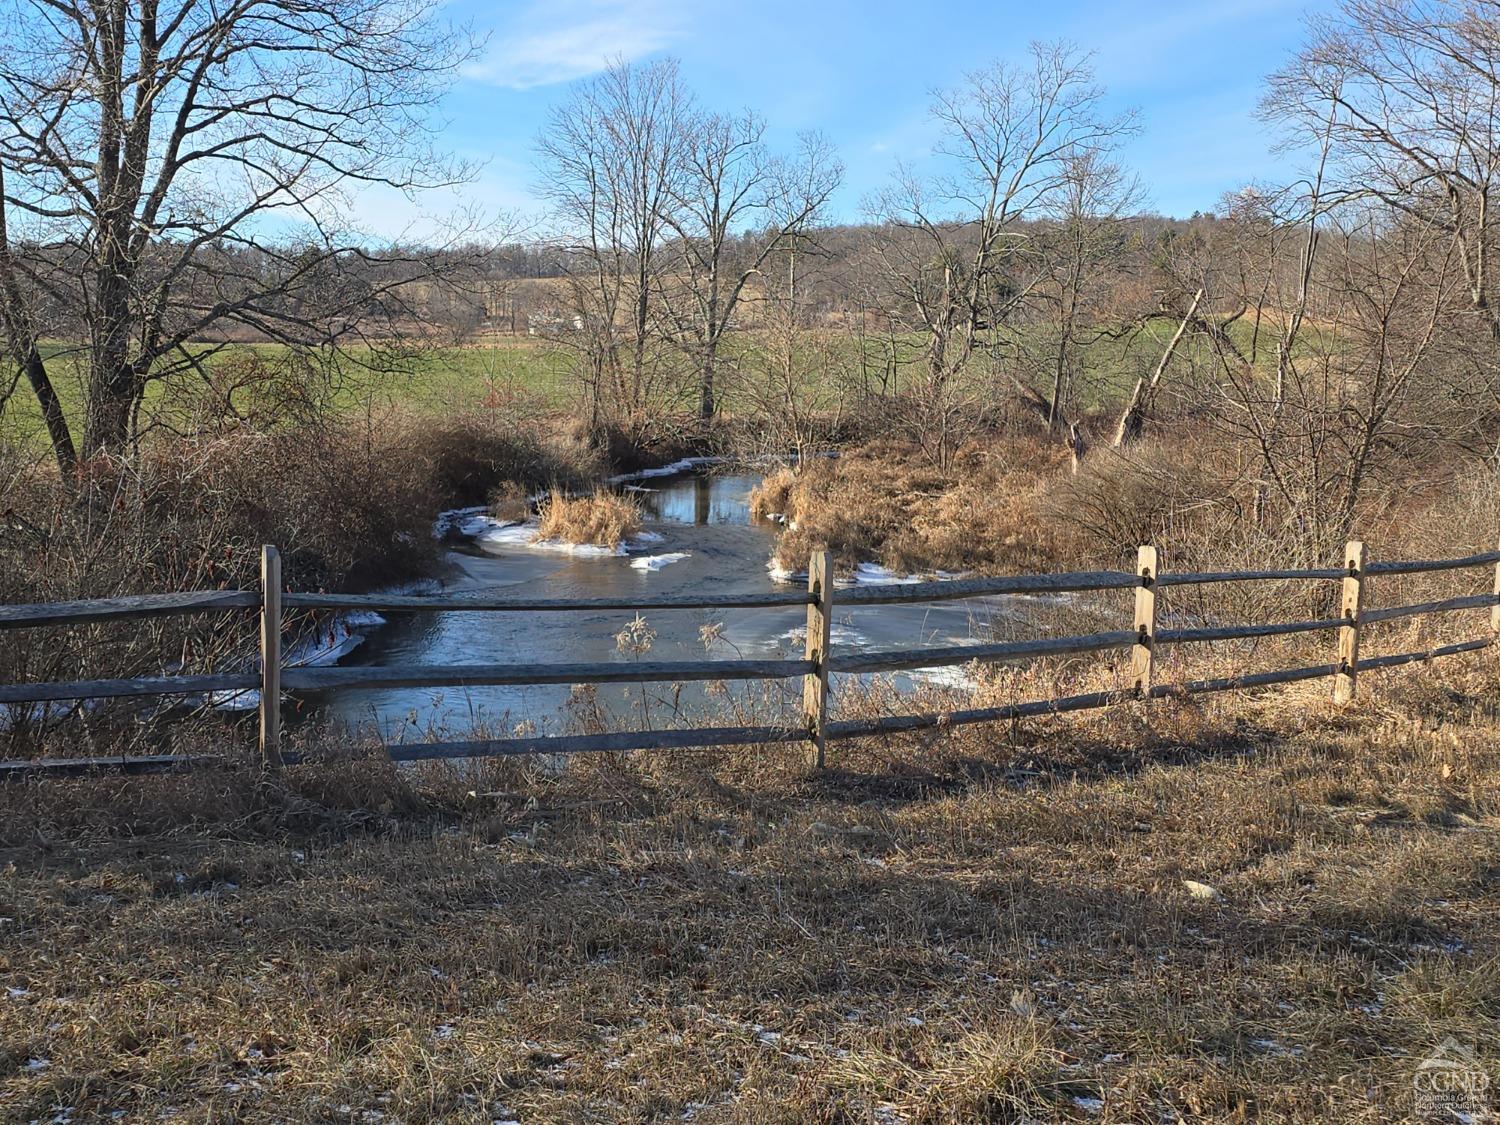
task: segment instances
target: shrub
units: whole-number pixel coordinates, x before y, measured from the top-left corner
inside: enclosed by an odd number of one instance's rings
[[[591,423],[576,420],[568,430],[568,439],[620,472],[631,472],[671,462],[704,450],[707,441],[696,419],[663,412],[635,422],[602,420]]]
[[[491,491],[487,504],[490,514],[497,519],[516,522],[523,521],[531,515],[531,499],[526,487],[515,481],[506,481]]]
[[[436,422],[429,418],[402,417],[395,426],[402,446],[413,459],[421,462],[447,503],[465,505],[486,502],[495,486],[514,482],[530,493],[549,487],[574,488],[586,486],[603,474],[611,464],[603,453],[580,440],[572,431],[541,418],[472,412]]]

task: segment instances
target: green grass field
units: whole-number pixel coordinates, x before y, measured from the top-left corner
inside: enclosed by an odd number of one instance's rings
[[[367,348],[354,348],[329,361],[308,392],[311,402],[341,412],[361,412],[398,404],[420,412],[447,413],[506,404],[516,395],[530,396],[542,407],[564,410],[579,400],[573,372],[577,354],[556,343],[525,337],[506,337],[476,345],[438,347],[396,359]],[[844,335],[810,339],[797,364],[809,379],[837,381],[845,388],[895,390],[923,378],[923,338],[914,334],[896,339],[896,379],[888,382],[889,342]],[[1172,328],[1163,322],[1125,339],[1102,335],[1081,345],[1071,397],[1088,412],[1105,408],[1124,397],[1136,379],[1155,365]],[[1045,329],[1014,333],[994,360],[987,353],[977,356],[966,371],[978,395],[992,394],[997,380],[1008,394],[1007,370],[1018,370],[1048,391],[1054,343]],[[753,409],[758,399],[753,387],[780,364],[766,358],[757,339],[747,333],[726,340],[721,367],[721,403],[731,412]],[[187,373],[151,383],[141,416],[182,430],[213,401],[197,374]],[[83,353],[61,341],[47,345],[50,373],[77,433],[84,394]],[[44,444],[44,431],[34,398],[23,381],[7,401],[0,401],[0,440],[23,445]],[[214,353],[205,363],[218,383],[228,383],[227,369],[252,357],[275,359],[281,345],[240,343]],[[1174,369],[1210,366],[1214,361],[1207,342],[1189,339],[1179,350]],[[235,408],[244,412],[257,406],[256,395],[243,389],[234,393]],[[1250,326],[1241,323],[1231,334],[1241,346],[1248,346]]]
[[[572,356],[562,349],[523,338],[484,346],[440,347],[397,360],[379,356],[370,348],[354,348],[330,363],[309,392],[325,405],[341,412],[359,412],[391,405],[405,405],[417,411],[439,413],[458,411],[504,401],[516,392],[534,396],[548,407],[565,408],[571,397],[569,372]],[[183,374],[151,383],[141,415],[176,428],[206,403],[205,387],[197,375]],[[69,345],[54,341],[46,347],[51,377],[76,434],[81,430],[80,414],[85,395],[85,371]],[[23,381],[7,401],[0,403],[0,439],[19,444],[44,443],[45,433],[35,399]],[[267,344],[239,344],[215,353],[206,364],[220,376],[226,365],[243,362],[247,356],[273,358],[282,346]],[[234,399],[237,409],[245,410],[255,397],[238,391]]]

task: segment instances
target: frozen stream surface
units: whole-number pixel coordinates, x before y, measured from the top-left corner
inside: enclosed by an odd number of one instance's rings
[[[647,534],[625,554],[538,549],[514,528],[485,535],[485,520],[462,525],[473,536],[448,552],[439,584],[444,592],[563,598],[696,593],[718,594],[785,589],[767,571],[777,526],[751,520],[747,501],[758,475],[697,472],[648,478],[630,489],[647,510]],[[367,614],[350,625],[366,639],[340,662],[344,666],[603,662],[633,659],[617,645],[617,636],[633,617],[629,612],[441,612],[392,614],[382,626]],[[298,713],[309,719],[332,720],[391,741],[465,738],[477,731],[504,738],[520,729],[559,734],[570,728],[570,687],[548,685],[523,687],[352,689],[303,695]],[[800,657],[805,609],[770,609],[650,611],[643,616],[655,636],[647,660]],[[832,640],[836,647],[866,649],[964,643],[986,637],[990,620],[1015,608],[1013,600],[993,599],[836,609]],[[723,697],[706,697],[702,685],[644,684],[654,726],[725,718]],[[783,721],[794,715],[801,684],[793,681],[769,686],[732,683],[732,696],[756,707],[750,722]],[[640,722],[642,685],[599,685],[594,702],[621,726]],[[941,668],[897,678],[898,687],[909,688],[916,678],[962,686],[962,668]],[[864,569],[860,580],[881,580],[877,569]],[[717,636],[706,648],[705,630]]]

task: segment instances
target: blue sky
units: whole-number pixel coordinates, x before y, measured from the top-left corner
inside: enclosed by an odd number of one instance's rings
[[[435,193],[413,205],[402,199],[368,197],[361,202],[367,224],[392,234],[415,214],[437,215],[466,200],[488,209],[534,211],[532,145],[550,107],[567,95],[568,84],[595,72],[613,55],[636,60],[669,53],[680,58],[685,79],[704,104],[724,109],[753,108],[767,119],[772,140],[788,143],[802,130],[817,129],[833,140],[848,171],[835,218],[858,219],[861,199],[882,184],[897,158],[919,162],[935,136],[927,111],[929,92],[998,57],[1020,59],[1031,40],[1064,38],[1095,54],[1095,67],[1116,108],[1137,108],[1144,131],[1121,154],[1144,182],[1152,208],[1175,216],[1213,207],[1226,190],[1286,173],[1286,160],[1272,153],[1274,139],[1253,116],[1263,80],[1299,44],[1305,15],[1331,6],[1324,0],[1220,0],[1198,4],[984,2],[980,0],[931,0],[899,3],[844,0],[763,0],[735,5],[694,0],[524,0],[502,3],[450,0],[448,13],[488,37],[486,50],[457,83],[442,107],[445,147],[485,163],[476,181],[453,193]]]

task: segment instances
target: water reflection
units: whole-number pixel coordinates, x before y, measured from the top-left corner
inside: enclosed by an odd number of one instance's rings
[[[749,495],[759,480],[759,476],[731,474],[694,474],[684,478],[673,478],[656,483],[650,482],[626,487],[641,505],[648,518],[665,522],[705,526],[719,524],[749,524]]]

